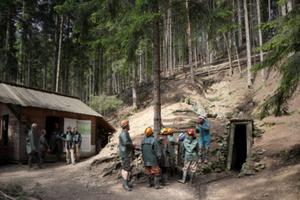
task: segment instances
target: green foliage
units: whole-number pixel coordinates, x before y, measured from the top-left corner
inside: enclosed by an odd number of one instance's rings
[[[103,95],[99,96],[92,96],[90,99],[89,105],[95,110],[100,113],[104,115],[106,115],[110,113],[115,111],[122,106],[123,102],[123,101],[119,99],[115,96],[110,96]]]
[[[271,97],[263,104],[262,109],[260,116],[262,118],[263,118],[271,114],[271,113],[277,116],[279,115],[286,114],[288,109],[287,104],[287,100],[291,98],[297,88],[300,78],[300,52],[297,52],[286,60],[284,64],[282,65],[280,69],[282,76],[281,80],[280,85],[277,89],[274,95]]]
[[[263,118],[271,114],[278,115],[286,114],[288,109],[287,100],[290,99],[297,88],[300,78],[300,14],[300,10],[298,5],[294,10],[284,17],[280,18],[269,25],[264,27],[270,27],[275,28],[277,33],[262,47],[263,51],[267,51],[269,53],[265,60],[260,64],[255,66],[254,69],[256,71],[263,68],[270,67],[278,66],[282,76],[279,87],[277,89],[274,95],[271,97],[262,105],[260,117]]]

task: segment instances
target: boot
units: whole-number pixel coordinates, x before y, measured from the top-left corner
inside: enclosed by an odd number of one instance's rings
[[[168,180],[168,176],[167,172],[163,174],[162,175],[162,180],[161,181],[162,185],[167,186],[165,185],[169,185]]]
[[[183,171],[183,175],[181,180],[179,180],[177,181],[184,184],[185,182],[186,184],[187,171]]]
[[[155,176],[154,179],[154,185],[155,189],[161,189],[162,188],[159,183],[160,179],[160,177],[159,176]]]
[[[191,172],[190,174],[190,178],[189,183],[192,184],[193,184],[193,180],[194,180],[195,173]]]
[[[151,176],[149,176],[148,179],[149,183],[148,187],[153,187],[154,185],[154,178]]]
[[[128,180],[123,179],[123,184],[122,184],[124,189],[127,191],[131,191],[133,190],[129,187],[128,182]]]

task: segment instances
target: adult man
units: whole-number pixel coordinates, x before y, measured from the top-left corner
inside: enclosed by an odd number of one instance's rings
[[[195,136],[194,129],[188,129],[188,134],[183,143],[184,149],[184,166],[182,170],[183,171],[183,175],[181,180],[178,181],[185,184],[188,172],[190,172],[190,183],[194,182],[193,181],[194,175],[196,171],[197,167],[198,155],[199,148],[197,140]]]
[[[76,127],[74,127],[73,130],[73,141],[75,152],[75,160],[78,162],[80,159],[80,151],[82,140],[81,134],[78,131]]]
[[[153,131],[151,127],[149,127],[144,130],[145,136],[141,144],[142,154],[143,160],[144,162],[145,174],[148,175],[149,181],[149,187],[155,186],[155,189],[160,189],[159,180],[160,182],[160,168],[158,162],[160,160],[161,156],[161,152],[159,148],[159,146],[156,139],[155,139],[153,135]]]
[[[131,138],[129,134],[130,127],[129,122],[128,120],[123,120],[120,125],[121,125],[122,130],[119,136],[119,155],[121,159],[122,168],[121,175],[122,173],[123,183],[123,187],[126,191],[130,191],[132,190],[128,183],[129,181],[131,169],[131,163],[134,155],[134,151],[135,147],[132,142]]]
[[[37,125],[38,124],[34,123],[31,125],[31,129],[28,131],[28,135],[26,139],[26,150],[28,157],[28,165],[30,169],[32,166],[32,161],[34,158],[36,159],[38,163],[38,167],[41,168],[41,160],[39,156],[38,150],[39,146],[39,142],[37,134]]]
[[[199,133],[199,145],[201,158],[201,162],[207,163],[208,161],[208,157],[210,144],[211,140],[210,131],[210,126],[208,120],[204,117],[206,116],[200,116],[199,115],[198,120],[196,127],[196,132]]]
[[[170,170],[171,164],[171,155],[170,144],[168,140],[168,130],[167,128],[163,128],[160,133],[159,138],[158,136],[158,141],[161,151],[162,157],[160,161],[161,175],[161,181],[162,185],[168,185],[168,174]]]
[[[44,128],[41,132],[41,135],[39,139],[39,155],[41,163],[42,164],[43,164],[45,157],[47,151],[49,147],[48,143],[46,139],[46,131]]]
[[[168,136],[167,136],[169,144],[170,158],[170,172],[171,176],[173,176],[175,172],[176,168],[176,155],[175,150],[177,143],[174,136],[174,130],[171,128],[167,128]]]
[[[64,144],[66,155],[66,164],[75,164],[74,150],[73,139],[73,134],[71,130],[71,126],[67,127],[67,131],[63,136]]]
[[[183,132],[181,133],[180,134],[178,138],[178,144],[177,153],[178,151],[177,160],[177,164],[179,167],[183,167],[184,163],[184,147],[183,142],[186,136],[187,135]]]

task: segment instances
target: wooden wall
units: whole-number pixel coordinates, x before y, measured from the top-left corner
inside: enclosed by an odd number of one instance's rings
[[[20,143],[19,143],[21,135],[20,134],[20,124],[18,119],[8,106],[6,104],[0,103],[0,125],[1,123],[0,130],[0,159],[2,160],[6,159],[10,160],[14,159],[19,160],[20,156],[18,152],[20,151]],[[9,117],[8,132],[8,146],[4,146],[3,144],[2,135],[2,116],[4,115],[8,115]]]
[[[49,116],[64,118],[70,118],[80,120],[91,120],[91,145],[96,145],[96,129],[98,124],[99,127],[99,123],[97,124],[97,117],[87,115],[72,113],[57,111],[47,109],[43,109],[31,107],[24,107],[20,108],[20,115],[18,119],[11,110],[6,104],[0,103],[0,115],[2,120],[2,115],[9,114],[9,150],[4,148],[0,144],[0,160],[1,158],[1,150],[4,156],[9,156],[10,161],[11,160],[23,161],[27,159],[26,150],[26,142],[27,132],[30,127],[32,123],[37,123],[39,131],[46,128],[46,117]],[[0,139],[1,139],[2,132],[0,128]]]

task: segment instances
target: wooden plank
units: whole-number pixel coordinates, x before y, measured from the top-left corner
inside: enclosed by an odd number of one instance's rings
[[[235,127],[236,126],[233,122],[230,126],[230,132],[229,141],[228,148],[229,146],[227,161],[227,169],[230,170],[231,170],[232,164],[233,148],[234,143]]]

